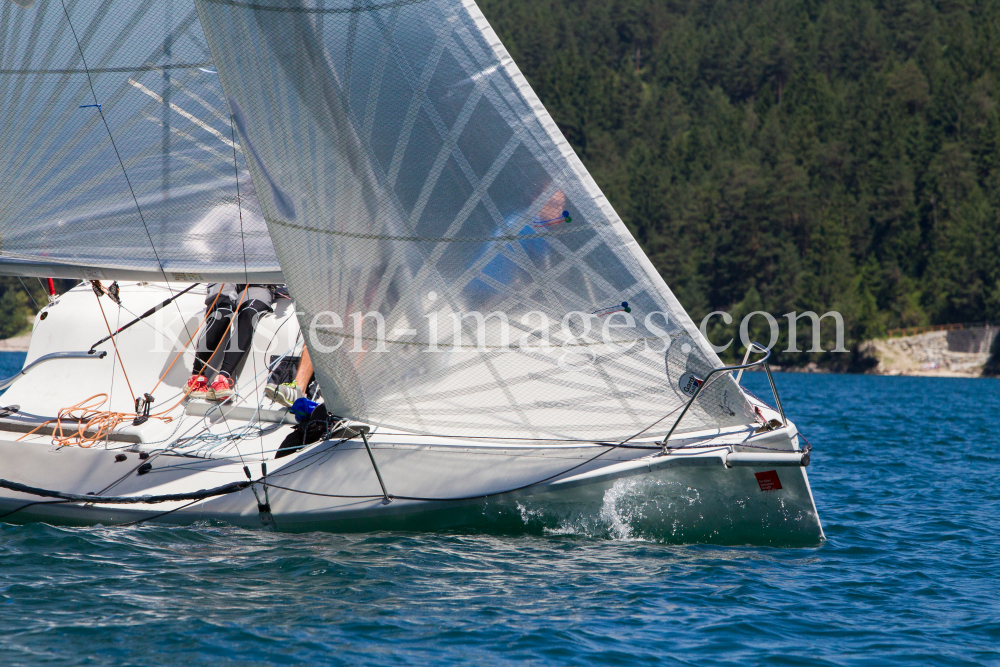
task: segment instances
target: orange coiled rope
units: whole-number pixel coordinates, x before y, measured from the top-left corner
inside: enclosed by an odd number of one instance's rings
[[[110,433],[124,422],[131,421],[137,416],[135,412],[119,412],[97,409],[109,400],[109,394],[99,393],[87,398],[72,406],[60,409],[56,418],[44,422],[18,439],[23,440],[49,424],[56,424],[53,433],[53,443],[59,447],[72,446],[87,448],[107,439]],[[220,290],[197,327],[160,377],[152,391],[158,388],[174,365],[201,330],[222,294]],[[150,414],[149,418],[168,423],[174,419],[166,415],[180,405],[185,400],[186,394],[170,407],[155,414]],[[222,340],[224,341],[235,319],[235,312],[223,333]],[[63,427],[63,420],[76,422],[76,428],[72,430]],[[248,285],[243,291],[235,310],[238,311],[248,291]],[[123,362],[117,352],[117,346],[112,339],[118,359],[124,375],[125,371]],[[132,390],[129,382],[130,394]]]
[[[22,440],[48,425],[55,424],[52,436],[54,444],[60,447],[73,446],[88,448],[106,439],[110,432],[122,423],[134,419],[135,413],[116,412],[98,409],[109,400],[108,394],[98,393],[72,406],[60,409],[56,418],[44,422],[17,440]],[[160,413],[149,417],[169,423],[173,418]],[[77,423],[75,429],[64,425],[64,421]]]

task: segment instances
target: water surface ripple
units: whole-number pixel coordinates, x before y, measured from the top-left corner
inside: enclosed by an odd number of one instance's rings
[[[812,375],[778,375],[785,407],[815,446],[809,473],[828,540],[817,546],[671,544],[670,529],[628,529],[628,517],[617,517],[618,527],[566,524],[553,530],[530,520],[522,527],[485,532],[284,535],[219,525],[78,529],[0,524],[0,654],[4,665],[161,665],[330,664],[413,665],[455,663],[599,664],[956,665],[1000,664],[1000,636],[998,504],[1000,381]],[[755,373],[745,380],[761,396],[767,384]],[[0,358],[0,377],[21,360]]]

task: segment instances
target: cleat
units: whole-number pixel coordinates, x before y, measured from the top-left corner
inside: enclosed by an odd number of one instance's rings
[[[204,400],[208,397],[209,391],[206,376],[194,375],[188,381],[185,390],[185,394],[190,398]]]
[[[219,374],[213,382],[210,388],[210,398],[220,401],[225,401],[231,398],[234,394],[235,381],[227,376]]]

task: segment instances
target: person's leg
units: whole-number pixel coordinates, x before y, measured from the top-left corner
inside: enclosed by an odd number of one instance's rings
[[[232,304],[228,299],[220,298],[214,301],[214,305],[211,312],[206,319],[206,325],[199,340],[196,350],[196,356],[192,370],[192,375],[187,384],[186,393],[193,398],[207,398],[209,390],[209,386],[206,376],[220,363],[221,355],[220,346],[224,345],[224,340],[227,336],[227,328],[232,317]]]
[[[206,325],[198,344],[193,370],[193,375],[206,375],[218,370],[222,358],[221,349],[225,349],[225,343],[229,336],[227,330],[229,322],[233,315],[233,305],[228,299],[220,298],[206,320]]]
[[[234,378],[237,368],[241,362],[250,351],[252,346],[254,332],[260,317],[271,310],[267,304],[257,300],[252,300],[241,307],[232,328],[235,332],[230,336],[230,342],[223,356],[219,374],[212,384],[212,389],[216,398],[221,400],[233,396],[235,383]]]

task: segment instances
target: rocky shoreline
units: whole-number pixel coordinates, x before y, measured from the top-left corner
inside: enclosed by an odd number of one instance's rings
[[[31,335],[30,333],[14,337],[0,340],[0,352],[26,352],[30,343]]]
[[[911,336],[867,341],[860,346],[859,352],[874,362],[870,373],[884,375],[898,375],[944,377],[980,377],[990,356],[990,350],[1000,331],[999,326],[985,326],[958,330],[929,332]]]

